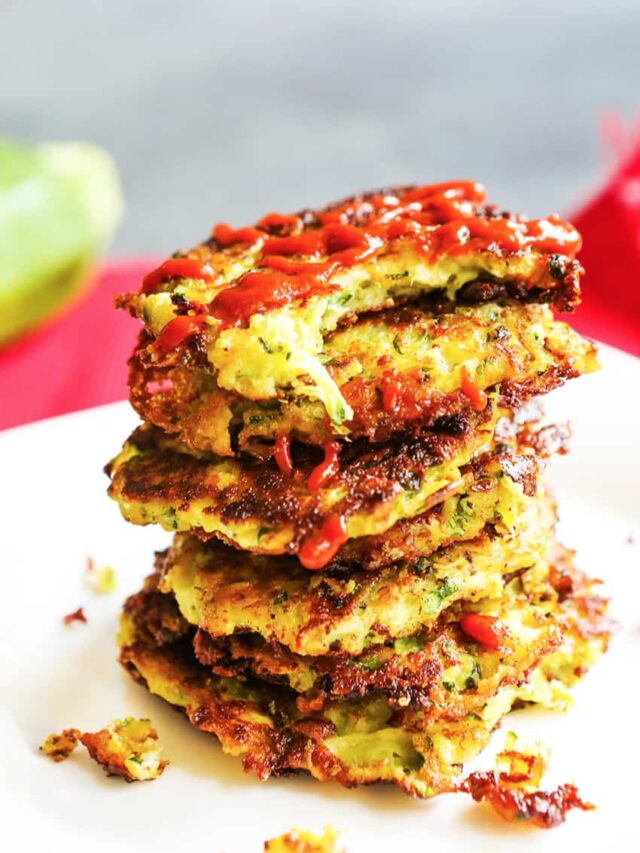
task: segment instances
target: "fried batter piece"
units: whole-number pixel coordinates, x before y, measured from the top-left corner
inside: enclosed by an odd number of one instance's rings
[[[120,639],[122,664],[149,690],[184,711],[193,726],[216,735],[225,752],[240,756],[246,769],[255,771],[261,779],[305,770],[321,781],[335,780],[348,787],[380,781],[393,782],[411,795],[425,797],[454,789],[463,764],[485,747],[495,726],[516,702],[540,702],[551,707],[562,707],[566,701],[565,674],[582,672],[606,647],[605,602],[585,604],[594,596],[591,583],[567,564],[563,572],[570,576],[574,590],[569,596],[536,579],[538,602],[548,607],[547,621],[562,624],[565,635],[572,639],[546,658],[547,666],[533,669],[524,683],[501,685],[476,712],[458,719],[429,722],[421,709],[393,708],[384,695],[374,693],[362,698],[327,701],[321,710],[299,709],[293,691],[261,682],[216,676],[196,661],[188,637],[160,646],[148,642],[149,636],[127,612],[123,616]],[[573,595],[580,601],[577,629]],[[590,613],[591,630],[586,630],[583,614]]]
[[[460,306],[448,313],[410,306],[363,317],[356,324],[336,331],[326,339],[320,358],[354,415],[341,426],[329,420],[322,402],[284,392],[277,398],[255,402],[218,386],[209,364],[200,365],[185,351],[159,352],[153,337],[143,332],[130,363],[130,402],[143,419],[176,436],[188,448],[224,456],[242,452],[268,458],[278,437],[319,445],[344,435],[376,442],[386,441],[400,432],[416,433],[425,427],[441,427],[446,431],[468,419],[487,391],[497,390],[519,405],[535,394],[545,394],[568,379],[596,369],[595,347],[563,323],[554,320],[551,310],[545,306],[504,307],[492,304],[468,308]]]
[[[72,728],[68,728],[63,730],[61,734],[52,734],[48,736],[44,742],[40,745],[39,750],[52,759],[56,763],[66,760],[77,747],[80,741],[81,733],[78,729]]]
[[[478,802],[486,800],[500,817],[506,821],[523,821],[545,829],[551,828],[564,822],[568,811],[575,808],[585,811],[593,810],[594,806],[581,799],[575,786],[571,784],[565,784],[550,792],[538,789],[546,767],[546,760],[537,749],[522,750],[517,743],[517,739],[513,733],[509,733],[505,749],[496,755],[496,768],[491,771],[480,771],[470,774],[460,786],[459,790],[470,794]]]
[[[292,216],[269,214],[254,228],[234,230],[225,225],[216,227],[213,238],[184,255],[176,255],[146,277],[140,293],[123,295],[119,304],[138,316],[163,352],[178,351],[209,365],[219,387],[251,400],[277,400],[282,394],[319,401],[337,428],[354,418],[352,410],[321,358],[325,336],[364,313],[408,303],[430,294],[462,304],[489,302],[549,303],[561,310],[573,311],[580,300],[580,264],[574,259],[582,241],[574,228],[554,215],[540,221],[509,215],[486,203],[486,192],[480,184],[462,181],[419,187],[403,187],[359,195],[316,212],[307,210]]]
[[[321,836],[306,830],[294,829],[285,834],[266,841],[264,845],[264,853],[340,853],[337,848],[337,834],[329,827],[325,827]]]
[[[94,733],[83,733],[80,740],[87,749],[92,759],[101,765],[107,774],[123,777],[127,782],[148,781],[158,778],[163,772],[169,762],[162,758],[162,748],[158,741],[158,735],[148,719],[136,719],[129,717],[122,720],[115,720],[106,728]]]

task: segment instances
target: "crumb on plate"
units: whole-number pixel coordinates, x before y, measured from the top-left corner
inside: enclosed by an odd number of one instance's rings
[[[546,829],[554,827],[564,822],[568,811],[577,807],[584,811],[593,810],[596,806],[582,800],[576,787],[571,784],[564,784],[552,791],[537,790],[547,765],[548,750],[539,743],[531,746],[517,748],[517,737],[510,731],[504,750],[496,756],[496,766],[494,770],[471,773],[462,783],[460,790],[469,793],[476,802],[487,801],[498,815],[508,822],[519,821]]]
[[[79,607],[74,611],[67,614],[63,617],[63,621],[65,625],[69,625],[75,622],[87,623],[87,618],[82,607]]]
[[[79,744],[81,733],[78,729],[73,728],[63,729],[61,734],[51,733],[39,747],[39,750],[57,763],[67,759],[72,752],[76,749]]]
[[[81,742],[88,750],[91,757],[102,766],[107,774],[121,776],[128,782],[153,780],[160,776],[169,762],[162,758],[162,748],[158,741],[158,736],[149,719],[137,719],[128,717],[122,720],[115,720],[107,727],[97,732],[81,734]]]
[[[109,565],[98,568],[94,560],[88,556],[86,564],[86,575],[88,583],[94,592],[101,594],[105,594],[113,592],[117,587],[117,579],[115,570]]]
[[[336,847],[337,833],[329,826],[325,827],[321,836],[317,835],[306,830],[293,829],[286,833],[273,839],[267,840],[264,845],[264,853],[341,853]]]

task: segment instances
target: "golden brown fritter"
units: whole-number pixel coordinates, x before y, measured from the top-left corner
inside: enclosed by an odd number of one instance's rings
[[[305,770],[321,781],[333,780],[349,786],[380,781],[393,782],[412,795],[423,797],[454,789],[462,764],[483,748],[497,722],[517,702],[541,702],[550,706],[562,706],[567,699],[563,684],[572,682],[607,647],[606,603],[593,591],[593,585],[570,566],[570,557],[565,555],[563,567],[550,578],[568,577],[571,591],[537,580],[535,588],[527,593],[521,579],[512,582],[532,607],[542,609],[546,625],[562,626],[566,640],[529,673],[528,680],[518,685],[502,684],[477,712],[456,720],[426,721],[423,711],[406,707],[393,709],[385,697],[375,693],[362,698],[327,701],[321,710],[299,709],[294,693],[283,687],[213,675],[208,668],[196,663],[188,637],[160,647],[149,641],[149,633],[139,628],[142,611],[135,622],[127,612],[123,617],[120,641],[122,664],[153,693],[182,709],[193,725],[216,736],[226,752],[242,757],[245,768],[255,771],[261,779]],[[478,617],[484,604],[474,607]]]
[[[505,575],[534,566],[545,557],[552,535],[556,515],[548,498],[523,498],[510,523],[498,537],[491,526],[475,539],[454,544],[414,563],[410,560],[371,571],[328,572],[308,573],[290,557],[250,556],[214,542],[204,543],[183,534],[176,536],[164,562],[159,590],[174,593],[184,618],[217,638],[240,632],[255,633],[303,655],[360,654],[368,647],[401,637],[409,637],[434,624],[441,612],[457,601],[501,597]]]
[[[546,393],[567,380],[596,368],[595,347],[564,324],[554,320],[551,310],[545,306],[503,307],[491,304],[443,312],[408,306],[363,317],[355,324],[327,336],[321,355],[325,367],[353,412],[352,418],[339,428],[329,420],[322,402],[284,392],[275,399],[253,401],[218,386],[208,361],[194,359],[190,351],[159,352],[153,337],[143,332],[130,363],[130,401],[142,418],[176,436],[188,448],[222,455],[246,452],[270,457],[275,439],[321,444],[346,434],[376,442],[386,441],[399,432],[415,433],[426,427],[450,424],[460,417],[467,419],[475,407],[483,403],[485,392],[496,388],[513,403],[521,404],[533,395]]]
[[[464,489],[468,479],[463,469],[475,458],[493,450],[493,430],[503,411],[491,404],[481,413],[477,413],[472,424],[456,424],[452,434],[431,431],[380,446],[358,443],[343,447],[328,478],[317,480],[325,466],[317,452],[308,447],[300,449],[293,472],[288,476],[272,461],[243,460],[185,453],[181,446],[155,428],[145,425],[136,430],[107,469],[111,477],[109,493],[118,503],[125,519],[138,524],[158,523],[170,530],[194,532],[203,538],[218,537],[238,547],[260,553],[297,553],[305,567],[315,569],[327,564],[347,540],[383,533],[403,518],[414,518]]]
[[[579,302],[581,269],[575,257],[582,241],[573,227],[554,215],[540,221],[514,217],[486,204],[486,191],[477,183],[461,181],[437,185],[399,188],[357,196],[319,212],[306,211],[294,216],[268,215],[254,228],[235,230],[223,225],[214,229],[214,238],[184,255],[174,256],[145,278],[141,293],[124,296],[120,302],[141,319],[163,353],[189,351],[194,360],[205,358],[218,386],[251,400],[277,400],[282,394],[319,401],[337,430],[353,417],[353,411],[322,361],[324,337],[362,314],[416,301],[426,294],[464,304],[488,302],[547,302],[562,310],[573,310]]]

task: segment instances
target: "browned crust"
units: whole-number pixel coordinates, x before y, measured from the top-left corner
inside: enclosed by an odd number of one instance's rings
[[[180,612],[174,599],[170,596],[158,591],[157,587],[163,562],[166,552],[156,554],[156,572],[145,579],[144,586],[141,591],[128,597],[125,603],[124,610],[133,621],[137,628],[140,638],[149,645],[163,646],[174,642],[191,631],[191,627],[187,621]]]
[[[152,669],[159,666],[175,689],[183,688],[191,698],[184,711],[192,725],[215,735],[222,743],[226,751],[241,756],[245,769],[254,771],[261,779],[305,771],[322,781],[335,780],[350,788],[358,783],[349,768],[332,754],[323,741],[336,732],[334,725],[311,709],[301,713],[296,706],[293,694],[285,688],[254,682],[252,699],[234,699],[221,694],[218,683],[207,668],[196,663],[190,642],[184,638],[172,644],[156,647],[140,639],[121,649],[120,661],[136,680],[144,684],[139,668],[143,670],[147,661]],[[419,772],[420,779],[428,782],[431,793],[457,789],[453,777],[458,768],[433,766],[427,761]],[[571,575],[575,594],[588,596],[589,580],[571,569],[568,561],[563,573]],[[411,728],[411,713],[406,710],[397,710],[388,724]],[[475,738],[480,749],[486,742],[490,734],[480,726],[476,732],[471,723],[465,736]],[[408,776],[402,773],[392,780],[410,794],[418,793]],[[605,604],[584,609],[595,614],[597,623]],[[567,597],[566,612],[571,622],[571,607]],[[420,731],[424,731],[424,724],[421,720]],[[444,723],[445,727],[460,724]],[[544,811],[541,806],[535,813]]]
[[[307,484],[309,474],[322,458],[316,449],[304,446],[297,449],[293,476],[285,476],[272,461],[242,460],[242,477],[222,488],[215,478],[207,475],[207,460],[163,447],[163,434],[155,428],[143,424],[129,439],[142,453],[125,463],[113,475],[109,493],[114,497],[141,504],[162,500],[186,510],[193,501],[208,501],[212,512],[219,512],[224,522],[240,522],[254,518],[268,526],[293,525],[294,529],[290,550],[297,550],[303,538],[322,523],[328,512],[322,508],[322,490],[311,492]],[[379,447],[360,442],[345,446],[340,459],[340,469],[332,479],[331,487],[344,490],[344,497],[330,508],[330,514],[339,514],[345,518],[391,499],[400,490],[417,489],[428,469],[460,454],[473,443],[477,427],[491,416],[491,406],[464,425],[462,433],[455,436],[426,431],[418,437],[406,437]],[[443,496],[435,493],[433,504],[440,502]]]
[[[496,771],[480,772],[469,774],[459,790],[469,793],[476,802],[487,801],[498,815],[507,822],[526,822],[541,828],[548,829],[559,825],[565,821],[567,812],[575,808],[585,811],[594,810],[594,805],[582,800],[574,784],[564,784],[552,791],[526,791],[509,787]]]
[[[420,560],[429,554],[425,549],[425,533],[432,519],[442,513],[443,503],[438,503],[419,516],[401,520],[383,534],[349,540],[339,551],[335,558],[325,568],[329,570],[352,565],[359,565],[369,570],[381,568],[400,559],[407,562]],[[506,476],[522,486],[526,496],[535,495],[542,464],[541,457],[500,453],[483,455],[473,461],[462,470],[467,482],[466,490],[471,493],[479,492],[491,487],[491,481],[486,476],[488,466],[493,462],[498,463]],[[452,534],[449,539],[442,540],[438,547],[443,547],[453,542],[456,537]]]
[[[553,624],[538,642],[532,644],[521,659],[506,666],[503,675],[484,678],[479,689],[474,687],[454,694],[443,685],[445,668],[454,663],[458,652],[473,648],[473,643],[463,636],[456,625],[445,625],[442,620],[425,639],[425,648],[405,655],[393,654],[380,668],[368,668],[365,663],[386,650],[381,647],[370,648],[365,658],[357,659],[344,654],[313,658],[313,668],[317,676],[316,687],[296,699],[301,711],[321,710],[327,700],[363,697],[373,692],[384,693],[391,706],[400,709],[404,707],[421,708],[425,722],[434,722],[439,719],[456,720],[480,711],[488,698],[501,686],[508,684],[521,684],[544,656],[558,647],[563,636],[559,626]],[[199,629],[194,638],[194,650],[196,658],[218,675],[229,677],[254,677],[275,683],[289,683],[276,674],[283,668],[295,669],[301,658],[278,643],[262,643],[253,636],[243,635],[227,640],[215,640]],[[461,607],[454,607],[447,615],[447,619],[459,618]],[[504,652],[489,653],[488,657],[502,658]]]
[[[222,425],[215,435],[215,452],[231,456],[237,451],[238,435],[242,430],[242,411],[247,402],[239,394],[216,387],[205,354],[193,347],[162,354],[157,351],[152,337],[143,329],[129,364],[130,402],[141,418],[180,438],[185,445],[196,450],[211,450],[213,438],[201,433],[202,423],[216,421]],[[340,391],[355,414],[347,425],[353,438],[364,438],[375,443],[388,441],[401,432],[416,435],[428,427],[453,435],[474,415],[470,399],[460,390],[447,393],[432,387],[426,376],[414,376],[415,371],[407,370],[398,377],[412,399],[411,413],[401,406],[394,413],[384,409],[382,388],[385,366],[380,364],[380,376],[371,379],[353,378],[341,386]],[[485,390],[489,393],[497,391],[503,405],[513,409],[520,407],[533,397],[546,394],[581,374],[573,360],[560,351],[554,354],[555,362],[543,373],[519,381],[508,380]],[[386,321],[393,325],[411,324],[426,310],[439,314],[444,308],[430,300],[428,309],[425,304],[395,308],[385,312]],[[335,437],[327,416],[302,436],[294,430],[292,438],[319,445]],[[272,451],[273,437],[260,440],[265,444],[252,446],[251,452],[268,457]],[[513,363],[515,359],[508,342],[496,341],[495,346]],[[286,406],[286,402],[276,401],[277,406]],[[453,304],[444,305],[452,310]]]
[[[181,618],[174,596],[156,591],[156,576],[147,579],[144,590],[127,600],[125,610],[135,623],[139,635],[153,645],[167,645],[167,637],[156,632],[158,610],[164,612],[171,624],[181,620],[182,628],[170,641],[184,638],[191,642],[196,659],[219,676],[262,681],[289,686],[288,674],[310,666],[315,675],[315,686],[297,699],[299,711],[318,711],[329,700],[363,697],[372,692],[382,692],[394,708],[420,708],[426,721],[459,719],[476,712],[501,685],[523,683],[532,669],[561,643],[566,629],[585,639],[597,637],[606,642],[614,626],[607,613],[608,599],[594,593],[592,581],[572,566],[573,553],[557,546],[549,570],[547,600],[554,603],[556,616],[553,622],[540,622],[540,636],[524,650],[519,649],[517,661],[508,645],[500,650],[482,649],[460,631],[458,622],[465,608],[464,601],[447,608],[432,627],[420,635],[423,646],[405,654],[395,653],[392,637],[387,644],[372,647],[363,655],[355,657],[342,653],[312,657],[300,656],[276,641],[269,641],[250,633],[239,633],[223,638],[214,638],[201,628],[196,630]],[[453,692],[445,686],[444,672],[465,652],[472,652],[479,661],[483,681],[462,692]],[[505,575],[505,594],[522,603],[541,594],[538,583],[527,593],[526,569],[512,589],[507,586],[513,578]],[[341,609],[343,604],[334,602],[331,607]],[[369,665],[379,657],[381,665]]]

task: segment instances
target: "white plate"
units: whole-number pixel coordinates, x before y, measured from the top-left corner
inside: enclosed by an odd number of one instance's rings
[[[446,795],[429,802],[414,801],[389,786],[350,791],[304,778],[263,782],[243,773],[239,760],[224,756],[212,738],[192,730],[183,718],[130,680],[115,662],[114,633],[123,597],[138,588],[151,567],[153,550],[165,546],[169,536],[158,529],[127,526],[105,494],[107,482],[100,470],[135,424],[135,415],[122,403],[36,424],[0,435],[0,559],[3,581],[0,609],[0,686],[3,694],[0,724],[0,801],[3,848],[76,851],[150,850],[196,850],[261,853],[263,841],[296,825],[318,829],[328,822],[340,831],[348,853],[394,850],[543,851],[637,850],[638,725],[640,620],[640,578],[638,560],[640,537],[640,361],[603,347],[603,372],[574,382],[550,397],[548,409],[561,419],[570,416],[575,431],[571,455],[554,460],[549,473],[561,507],[563,541],[579,550],[579,566],[604,579],[622,628],[610,650],[575,690],[575,706],[564,714],[528,710],[515,713],[493,739],[500,746],[506,730],[544,739],[553,749],[547,785],[574,780],[584,796],[599,805],[594,813],[571,812],[565,825],[549,832],[505,824],[485,805],[474,805],[466,796]],[[82,749],[59,766],[38,754],[37,746],[48,733],[70,726],[92,731],[123,715],[151,716],[172,763],[161,779],[149,784],[126,785],[120,779],[106,778]],[[116,594],[98,597],[85,585],[84,568],[86,556],[115,567],[121,584]],[[60,617],[82,604],[90,622],[64,627]],[[477,765],[491,767],[491,755],[484,753]]]

